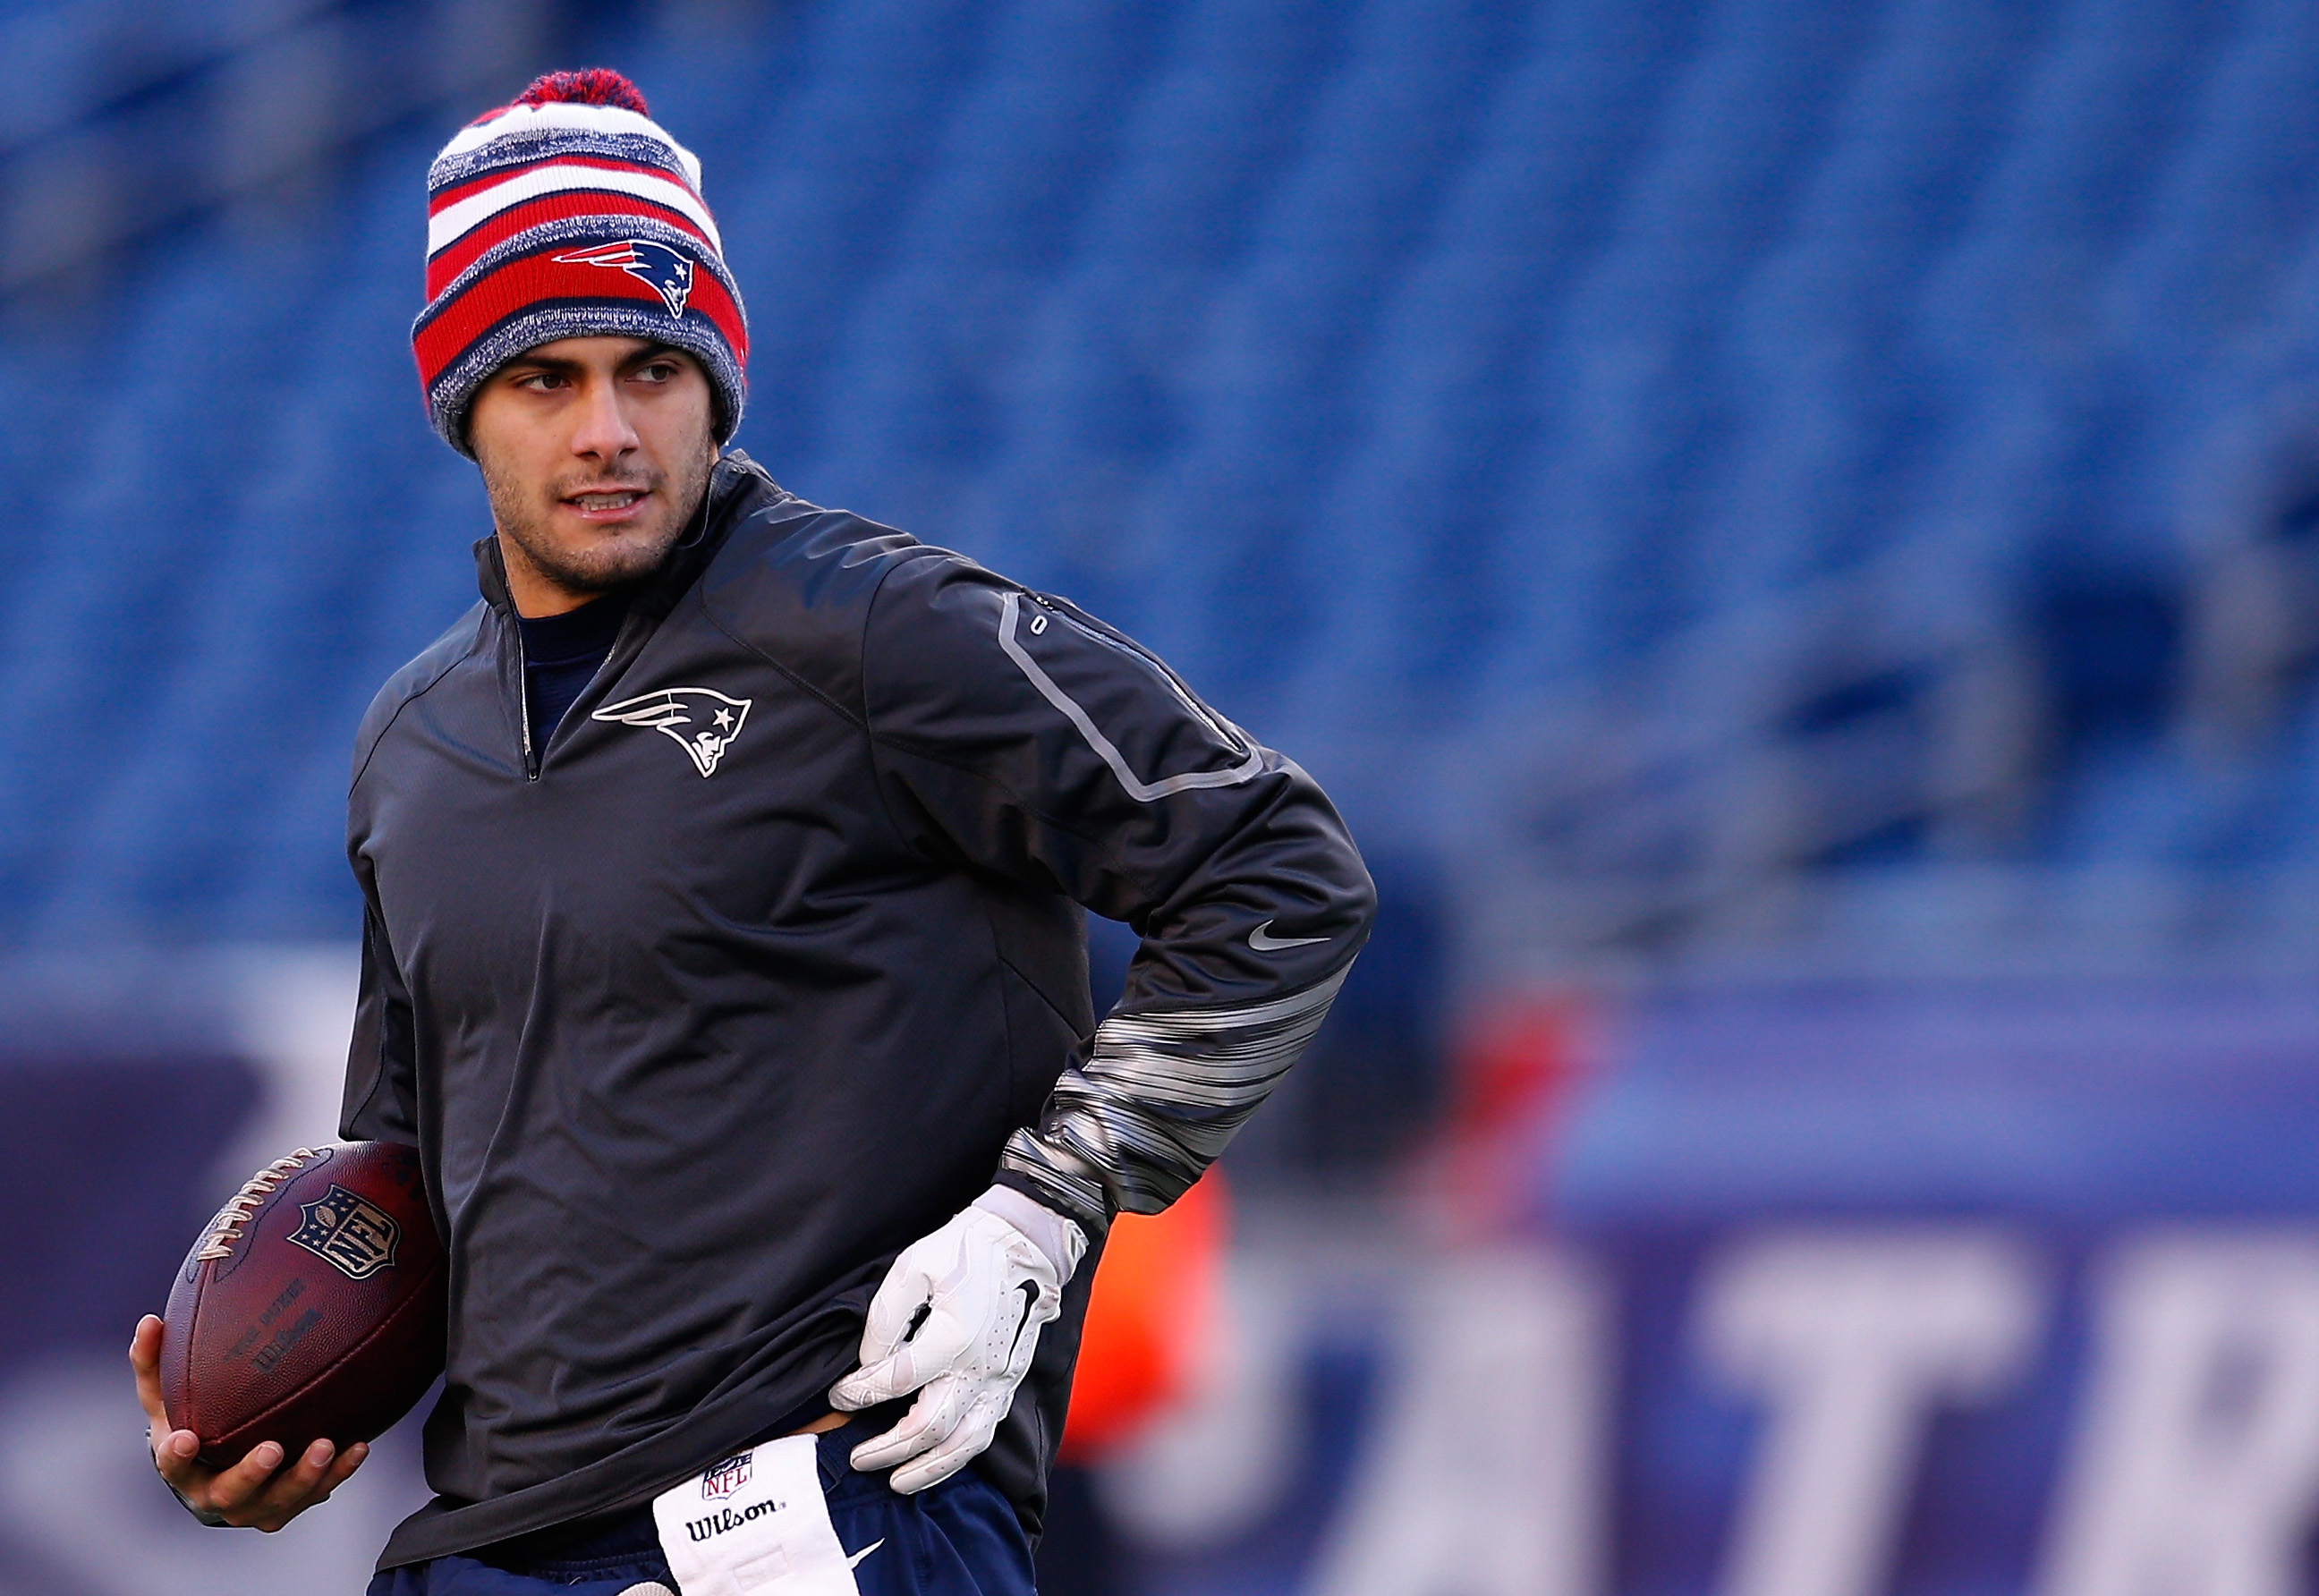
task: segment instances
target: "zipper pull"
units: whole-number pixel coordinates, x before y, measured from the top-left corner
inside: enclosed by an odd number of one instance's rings
[[[528,783],[539,780],[539,767],[533,739],[528,690],[528,659],[524,649],[520,623],[510,609],[509,620],[516,663],[515,684],[519,703],[519,718],[521,735],[521,753]]]

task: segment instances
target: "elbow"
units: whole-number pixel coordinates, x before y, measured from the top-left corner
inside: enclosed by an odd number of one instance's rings
[[[1356,853],[1350,860],[1350,879],[1345,895],[1345,914],[1351,922],[1358,938],[1365,942],[1375,924],[1377,913],[1378,898],[1374,879]]]
[[[1378,908],[1378,894],[1374,879],[1359,855],[1348,840],[1334,869],[1331,871],[1326,917],[1330,924],[1346,927],[1346,938],[1356,951],[1366,942],[1375,924]]]

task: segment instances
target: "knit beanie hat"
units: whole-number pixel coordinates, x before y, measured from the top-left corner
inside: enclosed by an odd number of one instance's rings
[[[729,441],[745,401],[746,322],[740,294],[723,261],[717,229],[700,194],[699,161],[648,117],[643,95],[621,75],[600,69],[544,75],[511,104],[483,114],[453,138],[430,166],[426,308],[413,325],[414,347],[432,426],[454,448],[471,455],[465,419],[473,395],[495,369],[525,351],[564,338],[611,335],[644,338],[683,349],[700,359],[713,391],[717,441]]]

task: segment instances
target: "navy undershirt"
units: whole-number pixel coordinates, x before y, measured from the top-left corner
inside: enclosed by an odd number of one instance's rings
[[[567,710],[596,674],[609,654],[629,607],[634,590],[617,589],[564,614],[535,618],[519,617],[534,746],[544,748]]]

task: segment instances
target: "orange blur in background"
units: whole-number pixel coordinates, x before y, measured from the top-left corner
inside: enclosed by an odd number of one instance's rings
[[[1064,1460],[1086,1464],[1133,1437],[1144,1423],[1183,1394],[1214,1330],[1222,1267],[1228,1234],[1228,1199],[1222,1174],[1213,1168],[1171,1207],[1156,1215],[1122,1214],[1114,1221],[1093,1284],[1061,1448]]]

